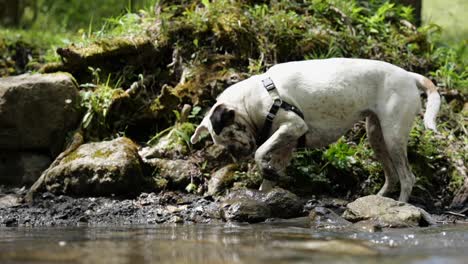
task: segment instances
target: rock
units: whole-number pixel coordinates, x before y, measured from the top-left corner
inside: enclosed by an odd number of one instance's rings
[[[45,169],[49,166],[52,161],[50,157],[44,153],[9,151],[2,151],[0,154],[0,184],[19,186],[27,185],[29,186],[37,180]]]
[[[54,167],[49,169],[42,176],[45,189],[53,193],[67,194],[79,196],[104,196],[113,194],[118,195],[126,195],[141,191],[144,182],[142,170],[142,161],[138,154],[138,147],[128,138],[122,137],[109,141],[84,144],[66,156]]]
[[[280,218],[290,218],[299,216],[301,214],[303,206],[303,202],[299,198],[299,197],[291,192],[278,187],[268,192],[263,200],[271,210],[272,216]]]
[[[3,208],[12,207],[16,206],[20,204],[20,201],[18,195],[12,194],[6,194],[8,195],[0,196],[0,209]]]
[[[265,220],[271,217],[271,210],[264,201],[266,194],[263,193],[257,190],[243,188],[243,189],[234,190],[227,194],[221,201],[222,202],[221,207],[220,214],[223,219],[229,221],[247,222],[251,223],[260,222]]]
[[[189,161],[180,159],[172,160],[166,159],[153,158],[144,161],[154,170],[152,171],[157,171],[159,176],[168,180],[172,184],[177,187],[184,188],[190,183],[192,178],[196,178],[201,176],[202,174],[200,170],[196,165]]]
[[[348,221],[334,211],[328,208],[319,206],[312,209],[309,214],[310,227],[318,229],[338,229],[344,232],[362,232],[373,233],[378,232],[382,230],[382,226],[377,222],[372,220],[368,220],[360,221],[354,224]]]
[[[219,194],[222,192],[233,183],[234,179],[234,173],[237,168],[237,164],[229,164],[218,170],[214,173],[212,175],[208,183],[208,189],[207,194],[210,195],[214,195]]]
[[[323,207],[316,207],[311,210],[309,214],[310,224],[312,228],[337,229],[341,229],[347,227],[353,224],[342,217],[330,209]]]
[[[275,188],[266,194],[257,190],[247,189],[241,189],[232,191],[222,199],[222,210],[226,220],[230,220],[252,222],[262,221],[271,217],[282,218],[292,218],[300,215],[302,211],[302,203],[296,195],[280,188]],[[254,210],[258,210],[258,212],[254,212]]]
[[[18,222],[16,218],[8,218],[4,220],[2,224],[3,224],[7,227],[14,227],[18,226]]]
[[[201,164],[207,161],[206,166],[206,170],[210,171],[214,169],[220,168],[229,164],[235,162],[232,157],[227,150],[227,149],[220,145],[210,144],[205,149],[199,150],[190,157],[195,163]]]
[[[371,220],[376,221],[384,227],[406,227],[427,226],[433,224],[433,221],[428,213],[422,209],[414,206],[407,203],[396,201],[390,198],[374,195],[370,195],[358,199],[353,202],[348,204],[346,210],[343,215],[344,218],[352,222],[356,222],[364,220]]]
[[[242,188],[240,189],[230,190],[230,192],[224,197],[220,200],[224,203],[241,199],[254,200],[261,201],[259,202],[264,202],[265,196],[266,198],[266,193],[264,193],[260,191],[255,189]]]
[[[265,220],[271,216],[271,212],[267,205],[261,201],[255,200],[250,200],[245,198],[232,202],[231,204],[223,206],[221,210],[221,214],[222,218],[228,221],[246,222],[253,223],[260,222]]]
[[[106,62],[113,61],[121,59],[125,56],[132,58],[131,62],[135,63],[136,57],[141,57],[138,61],[140,64],[148,61],[151,54],[155,52],[153,44],[150,39],[144,36],[140,36],[136,37],[117,37],[94,42],[84,47],[77,45],[70,45],[65,48],[61,48],[57,49],[57,53],[62,57],[62,61],[66,69],[71,70],[82,69],[91,66],[95,67],[100,66],[104,69]]]
[[[0,127],[2,128],[0,134],[0,149],[7,150],[48,150],[54,155],[58,154],[62,149],[65,139],[67,133],[76,128],[80,119],[79,107],[80,99],[76,82],[71,75],[64,73],[58,73],[54,74],[26,74],[10,77],[0,78]]]

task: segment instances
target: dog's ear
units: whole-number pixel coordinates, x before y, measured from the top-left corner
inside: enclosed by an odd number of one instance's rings
[[[190,141],[192,144],[196,144],[200,139],[203,133],[209,131],[207,126],[206,123],[205,118],[196,129],[190,140]]]
[[[218,135],[219,135],[223,129],[225,127],[233,123],[234,122],[235,114],[235,110],[227,108],[225,104],[218,104],[212,112],[210,116],[210,119],[213,130],[217,136]]]

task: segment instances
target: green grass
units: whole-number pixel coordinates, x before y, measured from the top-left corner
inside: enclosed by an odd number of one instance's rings
[[[20,41],[31,44],[38,48],[43,49],[48,49],[59,46],[63,46],[68,45],[78,40],[79,38],[78,34],[64,33],[60,33],[49,31],[43,31],[27,30],[10,28],[6,28],[0,27],[0,40],[7,44],[11,44]]]
[[[22,30],[24,29],[4,28],[0,26],[0,49],[2,45],[8,46],[20,42],[24,43],[27,45],[44,54],[39,55],[47,61],[57,61],[59,58],[55,51],[59,47],[66,46],[78,40],[79,39],[78,35],[74,34],[66,33],[60,33],[48,31]]]

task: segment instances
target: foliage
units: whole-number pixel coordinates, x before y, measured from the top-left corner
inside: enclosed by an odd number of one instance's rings
[[[437,48],[433,54],[433,57],[440,62],[440,67],[435,71],[431,71],[430,74],[435,77],[439,81],[438,85],[441,87],[451,89],[457,88],[464,93],[468,93],[468,65],[466,61],[462,61],[462,54],[467,51],[466,45],[461,45],[456,48],[451,48],[443,47]]]
[[[345,169],[350,167],[356,163],[355,155],[357,150],[345,142],[345,140],[342,136],[338,141],[330,145],[327,150],[323,153],[323,157],[326,159],[329,164],[339,169]]]
[[[99,76],[97,73],[100,69],[89,69],[95,71],[96,78],[96,85],[90,84],[82,86],[92,88],[88,90],[87,89],[79,91],[82,98],[82,107],[87,110],[83,117],[81,126],[85,131],[89,132],[88,138],[99,138],[99,135],[107,135],[110,128],[108,122],[106,121],[109,109],[114,99],[124,92],[120,89],[114,89],[108,85],[108,81],[106,84],[99,84]]]
[[[60,0],[23,0],[19,7],[22,18],[20,22],[20,27],[29,28],[39,31],[52,31],[56,33],[64,33],[68,31],[74,31],[87,28],[91,25],[99,29],[105,22],[106,18],[120,15],[124,13],[134,12],[140,9],[148,6],[155,1],[139,0],[123,0],[90,1],[88,0],[80,1],[74,0],[70,1]]]

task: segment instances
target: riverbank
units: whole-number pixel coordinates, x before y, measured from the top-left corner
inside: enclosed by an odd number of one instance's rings
[[[212,223],[236,222],[236,219],[227,219],[225,214],[226,200],[221,197],[203,196],[180,192],[142,193],[134,198],[102,197],[92,197],[80,198],[63,195],[57,195],[47,192],[36,197],[33,203],[24,203],[22,199],[26,193],[26,189],[0,187],[0,226],[7,227],[21,226],[26,227],[79,226],[108,226],[155,225],[167,223],[199,224]],[[322,210],[329,210],[337,215],[334,216],[323,214],[321,220],[316,216],[310,217],[309,224],[315,223],[315,228],[337,228],[337,223],[343,220],[339,216],[344,212],[349,201],[337,198],[323,197],[303,197],[296,201],[295,205],[289,204],[288,207],[298,207],[297,211],[291,216],[298,217],[308,216],[312,210],[316,214]],[[436,225],[445,224],[468,224],[466,212],[438,211],[429,211]],[[277,218],[273,214],[271,218],[265,218],[261,221],[269,222]],[[250,218],[243,218],[239,222],[247,222]],[[321,226],[316,225],[319,221]],[[348,225],[344,230],[349,229]]]

